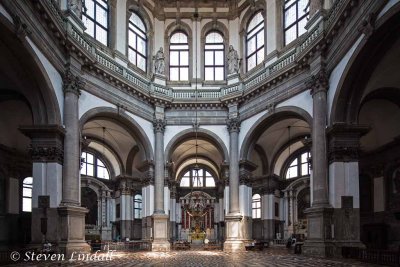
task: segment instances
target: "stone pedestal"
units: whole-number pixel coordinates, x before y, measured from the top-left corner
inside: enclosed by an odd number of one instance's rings
[[[229,214],[225,216],[226,234],[226,240],[224,243],[223,250],[226,252],[231,252],[244,251],[245,247],[243,242],[241,238],[242,216],[239,214]]]
[[[73,252],[85,252],[90,253],[91,247],[85,242],[85,214],[89,211],[85,208],[76,206],[62,206],[58,208],[59,220],[60,240],[59,244],[60,252],[65,254],[67,259]]]
[[[159,85],[166,86],[166,82],[167,80],[166,76],[161,74],[155,73],[153,76],[153,81],[154,83]]]
[[[154,214],[153,217],[153,234],[152,251],[161,252],[166,252],[170,251],[170,244],[168,241],[168,219],[169,219],[168,215],[164,214]]]
[[[313,207],[304,211],[307,215],[308,223],[308,236],[303,248],[303,253],[308,256],[325,257],[332,257],[334,254],[334,246],[332,238],[332,219],[333,209],[328,207]]]
[[[239,83],[239,74],[237,73],[233,74],[229,74],[227,77],[227,84],[229,85]]]

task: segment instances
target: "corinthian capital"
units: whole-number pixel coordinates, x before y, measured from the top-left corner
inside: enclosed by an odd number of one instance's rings
[[[329,81],[328,76],[324,68],[321,68],[321,69],[316,75],[312,75],[308,81],[306,81],[306,86],[311,89],[311,95],[313,95],[318,92],[323,91],[327,91],[329,86]]]
[[[154,119],[153,122],[154,132],[159,132],[164,133],[166,124],[166,120],[164,119]]]
[[[77,76],[75,76],[69,69],[64,73],[63,78],[63,87],[64,93],[71,92],[79,96],[81,94],[81,90],[84,88],[85,84],[85,83],[81,77]]]
[[[240,130],[240,126],[241,122],[239,118],[237,116],[236,118],[232,118],[227,120],[227,128],[229,132],[239,132]]]

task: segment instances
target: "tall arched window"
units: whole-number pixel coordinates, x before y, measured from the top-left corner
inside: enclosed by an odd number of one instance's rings
[[[254,194],[252,198],[252,218],[257,219],[257,218],[261,218],[261,196],[258,194]]]
[[[308,20],[309,14],[309,9],[308,4],[309,0],[286,0],[284,6],[284,42],[286,46],[288,44],[297,38],[301,35],[306,32],[305,26]]]
[[[212,174],[205,169],[200,169],[194,168],[188,171],[182,176],[180,184],[181,187],[215,187],[215,180]]]
[[[264,60],[264,19],[262,15],[261,11],[256,13],[250,21],[247,28],[246,41],[246,61],[247,71],[252,69],[259,64]]]
[[[108,13],[109,15],[108,0],[85,0],[84,2],[86,8],[83,8],[82,17],[83,22],[86,28],[85,32],[103,44],[107,46],[108,44]]]
[[[170,81],[189,81],[189,48],[188,39],[187,35],[183,32],[176,32],[171,35],[170,41],[170,49],[169,53],[170,57],[169,61],[170,65]]]
[[[104,163],[94,155],[88,152],[83,152],[81,156],[83,160],[82,165],[81,172],[82,173],[80,174],[103,179],[110,179],[109,171]]]
[[[129,20],[128,42],[128,55],[129,61],[142,70],[146,72],[147,62],[147,40],[146,29],[145,25],[143,21],[136,13],[132,13],[132,14]]]
[[[285,179],[286,178],[287,179],[305,176],[310,175],[310,163],[309,159],[311,156],[310,152],[307,152],[300,154],[293,159],[290,164],[286,171]]]
[[[205,46],[204,61],[205,74],[204,76],[205,80],[213,81],[214,80],[224,80],[224,63],[225,59],[224,54],[224,44],[222,35],[218,32],[212,31],[214,32],[209,32],[206,36]]]
[[[136,194],[134,198],[134,218],[137,219],[141,219],[142,217],[142,196],[140,194]]]
[[[23,179],[22,197],[23,195],[22,202],[22,211],[25,212],[31,212],[32,210],[32,196],[33,178],[31,177],[27,177]]]

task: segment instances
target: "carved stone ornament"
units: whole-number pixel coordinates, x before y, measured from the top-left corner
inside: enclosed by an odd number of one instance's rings
[[[233,47],[231,44],[229,47],[229,50],[227,56],[228,71],[228,75],[232,74],[236,74],[239,73],[240,60],[237,52]]]
[[[161,46],[158,52],[157,52],[155,56],[153,56],[154,62],[155,73],[158,74],[164,75],[165,73],[165,59],[163,49]]]
[[[365,34],[368,37],[370,37],[373,33],[375,30],[375,25],[376,17],[377,17],[375,13],[371,13],[360,23],[362,24],[358,27],[358,31]]]
[[[241,122],[239,118],[238,117],[236,118],[232,118],[227,120],[227,128],[229,132],[239,132],[240,130],[240,126]]]
[[[313,95],[321,91],[327,91],[329,86],[329,81],[328,76],[324,68],[320,68],[322,69],[315,75],[312,75],[310,79],[306,82],[306,86],[311,89],[311,95]]]
[[[27,24],[23,23],[20,17],[15,15],[16,16],[13,16],[14,25],[14,29],[17,36],[21,39],[22,39],[27,35],[31,34],[31,32],[28,27]]]
[[[63,162],[63,158],[64,152],[62,148],[56,147],[39,147],[35,146],[35,147],[30,146],[29,148],[29,152],[31,156],[33,161],[36,162],[40,161],[43,162],[57,162],[61,163]]]
[[[154,119],[153,122],[154,131],[157,132],[159,132],[164,133],[166,125],[166,120],[164,119]]]
[[[84,0],[68,0],[68,9],[72,12],[79,18],[81,18],[82,10],[83,6],[86,9],[84,2]]]
[[[63,78],[63,87],[64,93],[71,92],[79,96],[81,94],[81,90],[84,88],[85,84],[84,80],[78,76],[73,75],[71,71],[69,69],[64,73]]]

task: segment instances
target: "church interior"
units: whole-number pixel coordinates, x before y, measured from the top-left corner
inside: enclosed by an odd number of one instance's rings
[[[0,261],[9,263],[9,252],[43,248],[45,243],[68,256],[75,251],[91,252],[115,246],[116,250],[147,251],[154,253],[187,253],[192,250],[206,249],[229,253],[256,253],[250,250],[273,250],[278,248],[312,258],[352,259],[395,266],[400,260],[400,54],[400,0],[119,0],[2,0],[0,6]]]

